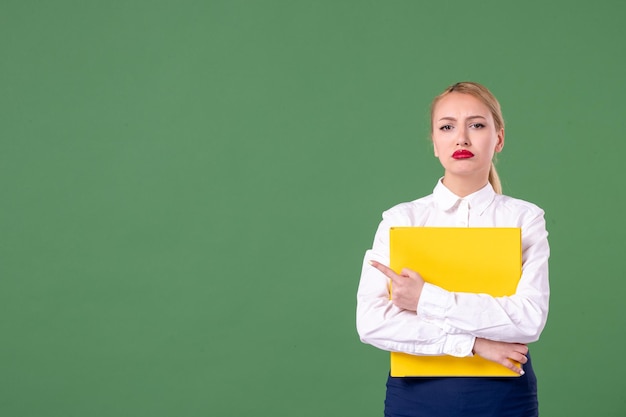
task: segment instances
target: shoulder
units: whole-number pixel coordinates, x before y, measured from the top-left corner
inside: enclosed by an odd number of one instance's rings
[[[435,203],[432,194],[412,201],[404,202],[396,205],[383,212],[382,216],[384,220],[399,226],[409,226],[419,224],[421,218],[435,208]]]
[[[529,218],[544,217],[544,210],[535,204],[524,200],[505,195],[497,194],[495,197],[494,202],[496,210],[500,211],[504,211],[512,215],[515,215],[521,217]]]

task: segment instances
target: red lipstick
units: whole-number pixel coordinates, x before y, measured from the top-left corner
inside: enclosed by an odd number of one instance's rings
[[[467,150],[458,150],[454,152],[452,156],[455,159],[466,159],[471,158],[475,155],[473,153]]]

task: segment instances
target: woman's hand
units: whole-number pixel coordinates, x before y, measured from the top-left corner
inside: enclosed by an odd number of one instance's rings
[[[498,363],[515,372],[524,375],[524,371],[515,365],[512,361],[516,361],[524,365],[528,360],[526,355],[528,352],[528,347],[524,344],[493,341],[476,337],[473,352],[476,354],[488,360]]]
[[[394,305],[405,310],[416,311],[424,282],[423,278],[416,272],[407,268],[403,269],[400,275],[396,274],[392,269],[376,261],[368,261],[371,265],[380,271],[392,281],[392,301]]]

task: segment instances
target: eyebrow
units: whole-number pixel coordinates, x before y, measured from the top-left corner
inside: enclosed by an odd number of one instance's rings
[[[488,119],[484,116],[476,115],[474,115],[466,118],[466,120],[475,119]],[[457,119],[453,117],[449,116],[445,116],[441,118],[440,117],[439,121],[448,120],[456,121]]]

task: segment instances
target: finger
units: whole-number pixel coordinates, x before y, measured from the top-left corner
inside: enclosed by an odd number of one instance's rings
[[[510,343],[511,346],[515,352],[518,352],[522,354],[526,354],[528,351],[529,350],[527,345],[519,343]]]
[[[505,360],[502,364],[509,369],[516,373],[520,375],[524,375],[525,373],[520,365],[519,368],[515,363],[510,360]]]
[[[408,268],[404,268],[401,272],[400,276],[412,279],[416,281],[418,281],[423,280],[422,276],[417,272],[413,270]]]
[[[403,268],[401,272],[400,276],[408,278],[416,278],[417,274],[416,272],[408,268]]]
[[[367,262],[380,271],[389,278],[393,281],[398,279],[399,277],[392,269],[376,261],[371,260]]]
[[[523,364],[527,363],[528,359],[524,354],[519,353],[515,353],[510,355],[510,359],[511,359],[520,363]]]

